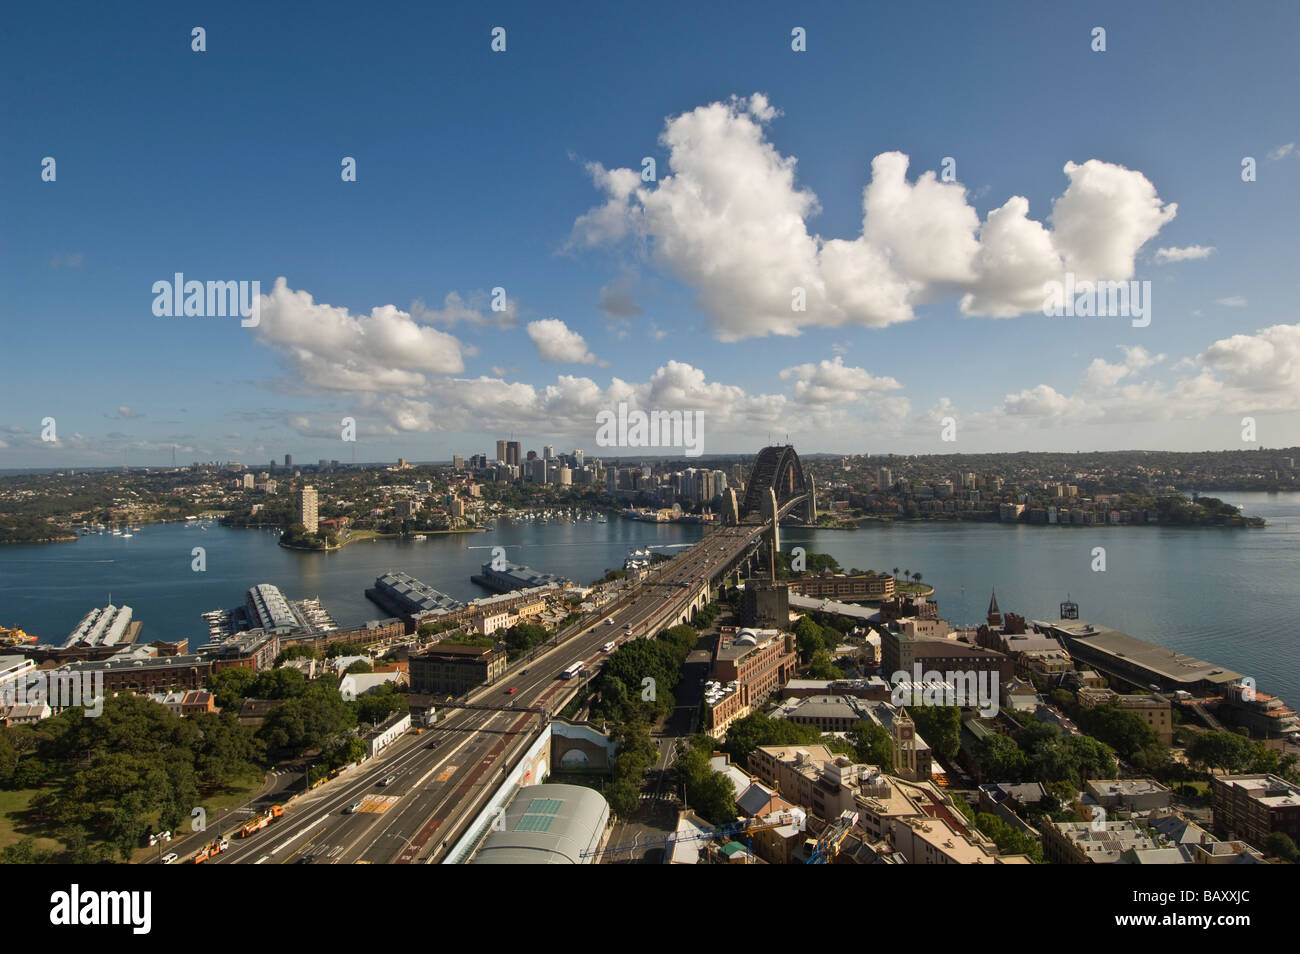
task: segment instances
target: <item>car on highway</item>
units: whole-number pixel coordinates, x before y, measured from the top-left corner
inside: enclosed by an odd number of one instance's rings
[[[392,784],[396,781],[397,775],[390,775],[379,782],[378,785],[381,787],[386,787]]]
[[[518,691],[518,687],[511,687],[506,690],[506,694],[513,695]]]
[[[357,801],[347,806],[343,811],[344,814],[350,814],[357,813],[360,809],[362,805],[362,801]]]
[[[613,617],[606,617],[605,624],[610,626],[614,625],[614,621]]]
[[[171,864],[176,862],[179,858],[178,853],[172,852],[163,856],[161,859],[161,864]]]

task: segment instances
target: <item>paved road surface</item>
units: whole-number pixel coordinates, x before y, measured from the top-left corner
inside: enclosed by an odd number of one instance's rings
[[[680,606],[758,540],[762,526],[719,527],[689,550],[660,565],[571,640],[535,659],[516,662],[502,681],[473,693],[467,702],[517,707],[500,711],[449,709],[446,718],[420,736],[410,733],[359,768],[298,799],[279,820],[247,838],[231,838],[230,849],[207,863],[327,863],[414,863],[441,859],[446,847],[456,841],[538,730],[543,714],[526,709],[543,709],[547,718],[563,707],[604,656],[602,645],[650,635],[680,616]],[[586,665],[584,678],[563,680],[558,673],[579,659]],[[685,735],[692,727],[675,724],[675,732]],[[344,809],[360,801],[359,811],[345,814]],[[391,785],[378,785],[390,775],[397,777]],[[699,687],[685,687],[697,696]],[[688,679],[696,668],[688,665]]]

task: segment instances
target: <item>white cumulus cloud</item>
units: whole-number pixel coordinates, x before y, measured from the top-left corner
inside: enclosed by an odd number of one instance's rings
[[[833,360],[825,360],[815,363],[807,363],[784,369],[780,373],[781,379],[794,381],[793,392],[794,399],[801,403],[820,405],[849,401],[865,395],[900,389],[902,385],[893,377],[877,377],[860,367],[849,367],[844,365],[841,357],[837,355]]]
[[[589,351],[582,335],[572,330],[560,319],[544,319],[530,322],[527,326],[527,332],[536,347],[541,360],[551,362],[591,364],[596,363],[596,357]]]
[[[1043,307],[1044,283],[1072,270],[1077,280],[1127,280],[1133,276],[1137,251],[1176,215],[1176,205],[1163,202],[1143,173],[1096,159],[1065,163],[1066,189],[1053,205],[1048,226],[1030,218],[1027,199],[1014,195],[981,222],[963,185],[939,181],[931,170],[908,181],[909,157],[897,152],[880,153],[872,162],[870,180],[863,190],[862,232],[853,238],[825,238],[809,231],[809,221],[821,210],[817,196],[797,182],[795,157],[781,154],[766,135],[777,111],[757,95],[702,106],[668,119],[659,141],[669,151],[668,172],[655,183],[643,183],[635,170],[587,166],[606,201],[575,220],[572,245],[612,244],[635,234],[655,263],[693,289],[720,340],[800,333],[805,327],[882,326],[913,319],[915,306],[959,294],[964,314],[1006,318]]]
[[[1155,256],[1155,261],[1160,264],[1202,259],[1207,257],[1217,250],[1214,246],[1205,246],[1193,245],[1181,248],[1174,247],[1157,249]]]
[[[461,372],[464,368],[461,343],[451,335],[416,322],[410,314],[391,305],[376,306],[369,314],[352,315],[346,308],[314,302],[310,293],[288,289],[285,277],[279,277],[270,295],[260,296],[260,321],[255,330],[258,339],[280,353],[305,384],[330,391],[409,391],[426,385],[429,375]]]

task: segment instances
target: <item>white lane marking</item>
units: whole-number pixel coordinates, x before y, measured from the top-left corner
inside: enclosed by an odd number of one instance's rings
[[[311,823],[271,850],[269,855],[273,855],[307,833],[313,828],[325,821],[327,816],[322,817]]]

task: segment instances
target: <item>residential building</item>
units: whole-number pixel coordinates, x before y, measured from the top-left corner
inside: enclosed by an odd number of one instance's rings
[[[1147,850],[1160,847],[1138,825],[1128,820],[1111,821],[1055,822],[1049,820],[1044,822],[1043,833],[1044,861],[1054,864],[1111,864],[1120,862],[1124,853],[1132,849]]]
[[[876,766],[855,763],[847,757],[832,753],[825,745],[758,746],[750,755],[749,763],[757,776],[775,786],[777,791],[789,801],[828,821],[838,818],[842,811],[857,809],[857,799],[868,797],[888,797],[890,793],[889,782]]]
[[[512,625],[512,615],[509,611],[495,610],[486,611],[475,616],[470,620],[470,625],[473,630],[483,635],[491,635],[499,630],[505,629]]]
[[[1127,694],[1118,696],[1115,702],[1117,708],[1135,715],[1147,724],[1161,743],[1167,746],[1173,743],[1172,705],[1169,699],[1159,694]]]
[[[751,709],[765,700],[794,675],[798,664],[793,635],[774,629],[737,628],[724,625],[720,631],[712,662],[712,677],[722,684],[737,682],[743,695],[743,705]]]
[[[0,705],[0,725],[6,726],[35,724],[53,715],[53,709],[45,702],[26,704]]]
[[[203,655],[142,658],[131,654],[120,654],[107,660],[71,662],[58,671],[74,673],[89,677],[98,672],[103,674],[104,692],[109,693],[129,691],[139,693],[176,689],[202,689],[213,668],[211,660]]]
[[[215,700],[214,696],[205,690],[192,690],[188,691],[175,691],[164,693],[151,693],[148,697],[152,700],[164,706],[176,715],[182,717],[196,713],[203,712],[211,713],[216,711]]]
[[[964,835],[941,818],[894,818],[892,825],[891,837],[895,850],[902,854],[910,864],[1031,864],[1031,860],[1025,855],[999,856],[996,845],[971,830]]]
[[[882,671],[888,675],[898,672],[913,673],[915,665],[919,664],[923,672],[989,672],[997,675],[1000,684],[1009,681],[1014,675],[1014,663],[1009,657],[997,652],[947,639],[928,637],[913,637],[904,632],[889,630],[882,633]]]
[[[1085,790],[1092,800],[1110,812],[1123,811],[1142,813],[1169,808],[1172,801],[1172,791],[1153,779],[1131,778],[1122,779],[1088,780],[1085,784]]]
[[[507,655],[505,651],[489,647],[461,645],[437,645],[436,647],[410,657],[409,662],[411,687],[415,692],[448,695],[458,695],[484,684],[490,684],[506,673]]]
[[[1278,776],[1270,774],[1213,776],[1211,780],[1214,831],[1221,838],[1240,839],[1257,848],[1262,848],[1272,832],[1283,832],[1300,845],[1300,788]]]
[[[313,486],[306,484],[298,494],[298,522],[302,523],[307,533],[316,533],[319,527],[318,508],[318,499],[317,492]]]
[[[811,597],[831,598],[841,600],[882,600],[894,597],[895,580],[891,575],[870,573],[853,575],[828,573],[792,580],[788,585],[791,592]]]
[[[771,716],[799,724],[815,726],[823,732],[839,732],[848,731],[859,721],[870,721],[869,711],[858,698],[847,695],[813,695],[800,698],[785,699]]]
[[[702,727],[707,733],[717,738],[721,738],[732,723],[749,714],[750,708],[746,700],[746,695],[737,679],[725,684],[715,681],[705,682],[703,698],[704,712]]]

